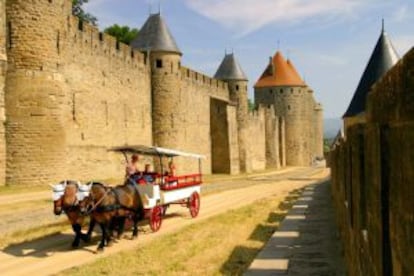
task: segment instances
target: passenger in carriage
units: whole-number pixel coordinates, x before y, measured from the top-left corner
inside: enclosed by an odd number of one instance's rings
[[[174,187],[178,185],[178,182],[176,178],[176,167],[172,159],[168,164],[169,171],[168,171],[169,185],[170,187]]]
[[[126,180],[131,179],[138,183],[138,180],[141,178],[140,173],[138,167],[139,157],[136,153],[131,156],[131,160],[127,163],[126,168],[126,176],[125,174]]]
[[[174,162],[173,164],[173,160],[172,160],[168,163],[169,173],[168,171],[168,176],[176,176],[176,168]]]
[[[154,182],[154,178],[153,173],[151,170],[151,165],[149,164],[145,164],[145,168],[143,173],[143,177],[146,182],[146,183],[150,183]]]

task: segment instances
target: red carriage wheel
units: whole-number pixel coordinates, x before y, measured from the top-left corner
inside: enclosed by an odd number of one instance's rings
[[[200,206],[200,198],[198,193],[196,192],[194,192],[189,199],[188,206],[190,210],[190,213],[193,218],[197,216],[199,212]]]
[[[151,211],[149,220],[150,226],[153,232],[157,232],[160,228],[162,223],[162,218],[163,208],[160,206],[155,206]]]

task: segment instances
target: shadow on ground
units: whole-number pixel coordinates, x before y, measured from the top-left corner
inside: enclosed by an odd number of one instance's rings
[[[292,206],[294,202],[300,195],[305,188],[300,189],[296,189],[290,192],[278,206],[276,211],[269,213],[266,223],[257,225],[249,237],[250,240],[260,241],[266,243],[277,229],[279,224],[285,217],[288,211]],[[223,275],[242,275],[247,269],[258,253],[262,249],[251,248],[244,246],[236,246],[233,250],[226,262],[221,266],[220,271]]]

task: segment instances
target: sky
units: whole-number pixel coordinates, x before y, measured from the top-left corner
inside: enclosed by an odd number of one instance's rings
[[[325,118],[340,118],[346,110],[381,32],[382,18],[385,22],[385,29],[400,57],[414,46],[414,1],[410,0],[115,0],[90,0],[83,8],[98,18],[98,25],[101,30],[110,25],[117,24],[140,28],[151,13],[161,13],[183,54],[182,65],[213,77],[225,54],[233,52],[244,70],[249,80],[249,98],[253,99],[253,86],[267,66],[269,58],[279,49],[285,57],[291,59],[297,70],[305,81],[314,91],[316,100],[323,104]]]

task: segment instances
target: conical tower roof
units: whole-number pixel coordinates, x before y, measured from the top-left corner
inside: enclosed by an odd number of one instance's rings
[[[236,59],[233,53],[229,54],[226,54],[223,60],[214,76],[214,78],[221,80],[248,80],[245,74],[240,65]]]
[[[385,32],[383,27],[381,34],[379,38],[372,54],[362,76],[348,108],[343,117],[351,117],[359,114],[365,111],[366,100],[370,87],[377,81],[391,68],[398,62],[399,58],[390,40]]]
[[[272,59],[271,57],[269,64],[255,85],[256,88],[264,87],[287,86],[306,86],[305,82],[302,80],[291,62],[285,60],[281,53],[278,50]]]
[[[176,53],[181,55],[182,54],[177,45],[174,39],[165,22],[159,13],[155,14],[151,14],[139,32],[138,36],[131,42],[131,46],[135,49],[142,51],[159,51]]]

